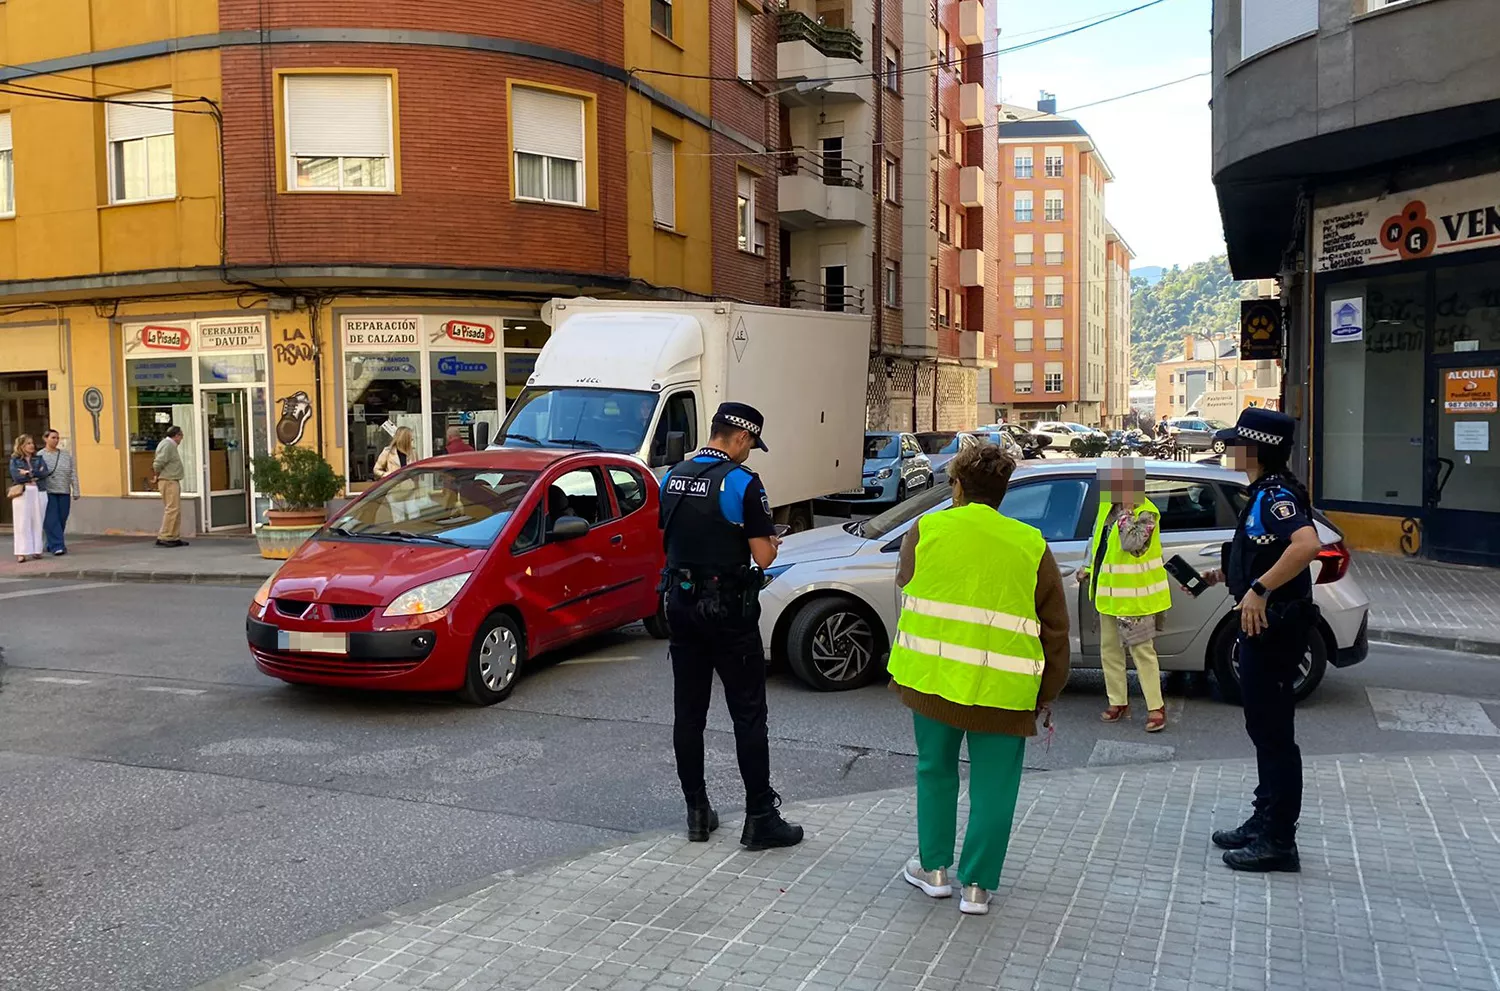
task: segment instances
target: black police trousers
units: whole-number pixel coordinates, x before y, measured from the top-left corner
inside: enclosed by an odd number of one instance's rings
[[[676,589],[668,593],[666,613],[670,632],[670,649],[674,682],[674,745],[678,774],[685,796],[690,798],[705,789],[704,736],[715,671],[719,676],[734,728],[739,769],[745,785],[747,808],[753,812],[771,802],[770,767],[767,721],[766,666],[756,617],[726,621],[707,621],[698,614],[693,596]]]
[[[1300,749],[1295,740],[1294,724],[1295,704],[1293,690],[1306,641],[1307,627],[1299,618],[1277,624],[1256,637],[1239,634],[1238,663],[1246,729],[1257,753],[1258,783],[1254,793],[1254,807],[1266,821],[1269,835],[1279,839],[1292,841],[1301,810],[1303,777]]]

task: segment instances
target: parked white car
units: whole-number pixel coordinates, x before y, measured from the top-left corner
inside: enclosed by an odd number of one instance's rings
[[[797,676],[818,690],[833,691],[860,687],[884,675],[884,662],[896,630],[899,608],[895,576],[900,542],[916,517],[951,505],[947,489],[933,489],[873,518],[787,536],[761,596],[763,638],[772,661],[784,660]],[[1098,505],[1097,460],[1029,462],[1016,468],[1002,511],[1039,529],[1048,541],[1067,586],[1076,667],[1099,667],[1099,619],[1073,575],[1084,562]],[[1169,461],[1149,461],[1146,492],[1162,514],[1161,535],[1165,556],[1180,555],[1200,570],[1217,567],[1248,496],[1246,475],[1217,466]],[[1311,567],[1321,619],[1305,650],[1295,690],[1299,701],[1316,689],[1330,663],[1339,668],[1357,663],[1367,656],[1367,597],[1348,573],[1350,556],[1337,529],[1319,515],[1314,519],[1325,549]],[[1173,603],[1156,643],[1163,671],[1214,672],[1225,698],[1237,698],[1238,686],[1234,646],[1237,623],[1227,591],[1221,584],[1195,598],[1173,584]]]

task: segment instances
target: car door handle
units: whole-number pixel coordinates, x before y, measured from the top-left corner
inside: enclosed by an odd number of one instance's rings
[[[618,534],[610,537],[610,544],[616,546],[623,544],[623,535]]]
[[[1199,556],[1206,558],[1220,558],[1222,555],[1222,543],[1215,545],[1207,545],[1199,549]]]
[[[1059,575],[1064,578],[1070,577],[1076,573],[1078,569],[1072,566],[1059,566]]]

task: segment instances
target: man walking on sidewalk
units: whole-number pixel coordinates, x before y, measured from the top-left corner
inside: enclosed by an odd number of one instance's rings
[[[170,425],[165,437],[158,445],[152,462],[153,476],[163,500],[163,517],[156,545],[164,547],[186,547],[188,543],[180,538],[181,486],[185,473],[179,449],[183,431],[178,425]]]
[[[81,497],[74,458],[69,452],[60,448],[60,433],[55,429],[49,429],[43,434],[44,448],[39,453],[50,472],[43,483],[47,498],[44,520],[45,550],[55,556],[66,555],[65,530],[73,500]]]

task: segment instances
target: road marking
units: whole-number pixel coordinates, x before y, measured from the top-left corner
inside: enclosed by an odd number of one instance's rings
[[[1367,687],[1367,695],[1379,728],[1393,731],[1493,737],[1500,736],[1500,730],[1490,718],[1479,701],[1462,696]]]
[[[39,589],[30,589],[0,593],[0,600],[46,595],[106,587],[110,587],[115,583],[105,582],[92,582]]]
[[[1087,762],[1090,767],[1151,762],[1163,762],[1172,760],[1175,755],[1175,747],[1171,746],[1098,739]]]
[[[581,657],[567,659],[561,664],[568,665],[595,664],[605,664],[640,660],[639,655],[627,655],[625,656]]]
[[[191,689],[185,688],[152,686],[150,687],[141,687],[139,691],[187,696],[196,696],[206,694],[206,690]]]
[[[74,686],[90,684],[92,679],[80,679],[45,676],[41,677],[34,677],[29,680],[44,683]]]

